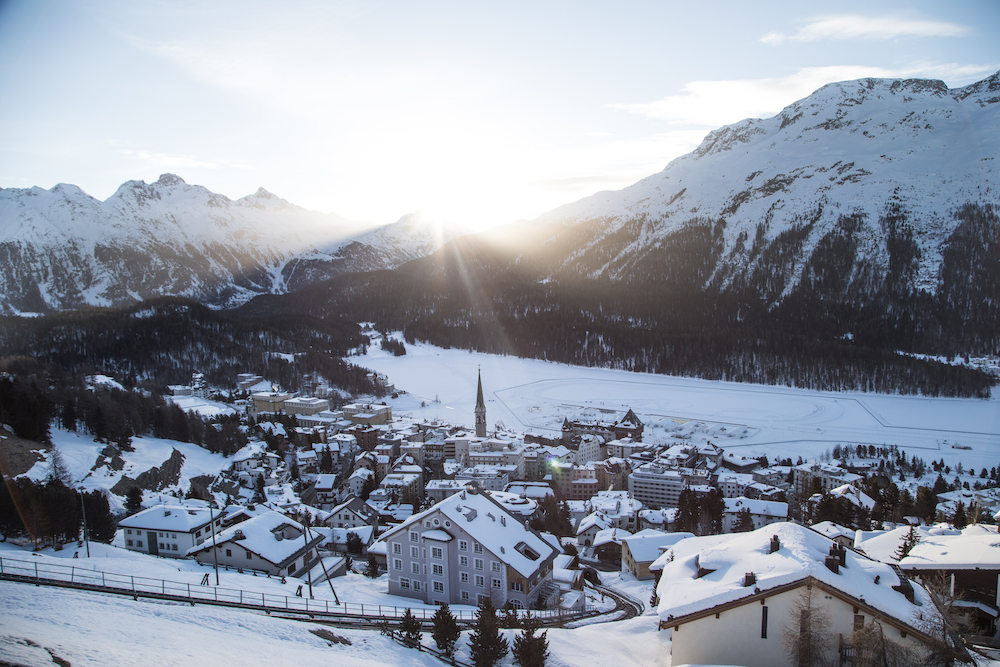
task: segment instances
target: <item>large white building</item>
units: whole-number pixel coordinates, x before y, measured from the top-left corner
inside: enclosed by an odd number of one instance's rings
[[[120,521],[119,528],[123,530],[126,549],[154,555],[180,558],[185,557],[189,549],[202,543],[211,536],[212,520],[214,516],[216,532],[220,530],[224,513],[218,510],[211,510],[203,501],[190,501],[184,504],[158,505],[139,512]]]
[[[560,550],[530,528],[487,494],[468,489],[452,496],[425,511],[413,516],[381,537],[386,546],[390,594],[420,599],[424,602],[475,605],[488,598],[497,608],[509,602],[516,608],[529,608],[541,596],[544,601],[559,589],[552,583],[552,562]]]

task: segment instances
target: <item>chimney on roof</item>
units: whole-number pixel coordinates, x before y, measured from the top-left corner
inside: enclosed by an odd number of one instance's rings
[[[751,572],[747,572],[744,577],[743,586],[746,587],[752,586],[756,584],[756,578],[755,573]]]
[[[771,539],[769,553],[773,553],[777,552],[780,548],[780,543],[779,539],[777,535],[773,535]]]
[[[831,570],[834,574],[839,574],[839,567],[841,563],[838,550],[837,550],[835,545],[832,545],[828,556],[826,557],[824,562],[827,568]]]

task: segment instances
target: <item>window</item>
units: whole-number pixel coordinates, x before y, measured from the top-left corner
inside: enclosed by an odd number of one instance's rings
[[[415,546],[411,546],[411,558],[419,558],[420,556],[420,552],[419,547]]]
[[[411,563],[411,572],[414,574],[420,574],[420,565],[421,564],[413,562],[415,563]]]
[[[252,555],[248,550],[246,553],[246,558],[248,559],[252,559]]]
[[[232,557],[232,550],[230,549],[226,549],[226,556],[228,557]]]
[[[143,548],[143,541],[141,540],[137,540],[136,542],[136,546],[141,548],[142,546]]]
[[[485,583],[484,578],[482,575],[476,575],[475,580],[475,585],[479,587],[484,587]]]
[[[523,592],[523,586],[521,581],[515,581],[510,583],[511,590],[518,592]]]
[[[444,593],[444,587],[443,582],[437,581],[433,581],[433,591],[436,593]]]
[[[394,565],[394,569],[397,570],[402,570],[402,563],[401,559],[394,559],[393,563]]]
[[[767,606],[762,606],[761,634],[761,639],[766,639],[767,637],[768,608]]]
[[[133,540],[128,538],[126,542],[129,547],[133,546]]]
[[[401,555],[401,544],[399,543],[393,543],[393,553],[397,555]]]
[[[864,615],[854,614],[853,629],[856,631],[864,629],[865,620]]]
[[[171,545],[171,550],[174,551],[178,551],[178,546],[176,543]]]
[[[161,550],[165,550],[168,548],[166,547],[165,547],[164,543],[160,542],[162,543],[158,543],[158,548]]]
[[[399,583],[401,589],[405,590],[409,590],[410,588],[410,580],[406,578],[400,578]]]
[[[468,560],[467,556],[459,556],[459,562],[460,566],[468,567]]]
[[[197,530],[195,534],[196,537],[201,537],[201,530]]]
[[[499,562],[493,561],[491,564],[493,573],[494,572],[501,572],[501,565]]]
[[[474,552],[477,553],[483,553],[483,548],[481,544],[477,542],[474,545]]]
[[[483,559],[476,558],[474,562],[475,562],[475,569],[478,570],[483,570],[484,568],[484,563]]]
[[[171,539],[176,539],[177,537],[176,533],[171,533],[170,535]]]
[[[469,600],[469,592],[467,591],[461,591],[461,598],[464,602]]]
[[[421,589],[421,585],[419,580],[414,580],[413,583],[413,590],[416,591],[420,591]]]
[[[419,538],[419,534],[415,531],[410,531],[409,536],[410,534],[410,541],[413,542],[418,542]]]
[[[501,589],[502,587],[502,582],[500,579],[494,578],[492,580],[492,585],[494,589]]]
[[[291,575],[295,568],[295,561],[293,560],[290,564],[288,568],[288,572],[290,576]]]
[[[439,576],[443,576],[443,566],[439,564],[432,564],[432,574]]]
[[[127,529],[127,533],[128,535],[132,535],[132,529]]]
[[[469,581],[469,574],[466,572],[461,572],[460,575],[460,582],[463,583],[468,583]]]
[[[163,538],[164,537],[164,533],[163,532],[159,532],[158,535],[159,538]]]
[[[459,543],[459,550],[464,551],[468,550],[468,544],[466,540],[460,540]]]
[[[432,558],[437,559],[443,559],[443,549],[439,547],[431,547],[431,554]]]

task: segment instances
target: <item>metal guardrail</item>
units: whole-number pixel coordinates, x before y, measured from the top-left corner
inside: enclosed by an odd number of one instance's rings
[[[234,607],[270,612],[301,614],[320,617],[359,619],[367,621],[399,621],[408,609],[420,620],[429,622],[435,613],[434,609],[353,603],[336,603],[331,601],[226,588],[113,573],[32,560],[23,560],[0,556],[0,579],[41,585],[73,588],[143,598],[163,599],[193,604],[197,603]],[[595,610],[580,612],[566,612],[562,610],[531,611],[532,615],[538,618],[543,626],[556,625],[601,614]],[[477,612],[459,610],[452,612],[459,623],[467,625],[475,622]]]

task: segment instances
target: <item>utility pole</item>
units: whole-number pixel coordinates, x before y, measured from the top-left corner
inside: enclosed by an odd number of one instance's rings
[[[214,567],[215,571],[216,585],[219,586],[218,557],[218,547],[216,539],[213,505],[214,500],[209,502],[210,518],[213,547],[212,551],[213,553]]]
[[[88,535],[87,526],[85,506],[85,496],[84,492],[83,487],[80,487],[79,491],[81,499],[81,505],[83,517],[84,531],[84,537],[86,545],[87,557],[90,558],[89,543],[89,539]]]

